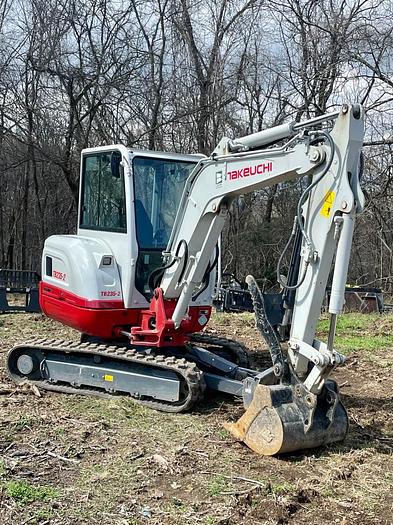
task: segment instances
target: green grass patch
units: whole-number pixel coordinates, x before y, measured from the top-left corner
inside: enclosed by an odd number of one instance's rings
[[[231,435],[226,429],[222,428],[223,429],[218,429],[217,434],[218,438],[223,441],[230,439]]]
[[[129,398],[122,397],[111,399],[102,399],[92,396],[66,396],[62,398],[62,404],[69,412],[93,422],[100,422],[109,427],[127,426],[129,425],[137,429],[149,431],[157,425],[157,421],[161,415]]]
[[[207,488],[207,492],[210,497],[217,497],[221,495],[224,491],[228,490],[228,480],[223,476],[218,474],[214,476],[208,481]]]
[[[107,424],[123,422],[126,420],[125,414],[122,412],[120,404],[121,400],[113,399],[102,399],[92,396],[64,396],[59,399],[64,408],[66,408],[69,413],[84,417],[90,421],[98,422],[100,421]]]
[[[253,312],[230,313],[216,312],[212,314],[212,320],[218,324],[222,326],[240,327],[243,328],[246,326],[251,327],[255,327],[255,316]]]
[[[54,431],[55,433],[62,437],[67,435],[67,430],[66,428],[62,426],[59,426],[54,429]]]
[[[53,516],[54,514],[53,509],[52,509],[49,507],[45,507],[35,512],[34,516],[36,519],[40,521],[45,520],[50,520]]]
[[[378,314],[370,314],[350,313],[338,315],[337,326],[337,330],[340,331],[346,332],[350,330],[359,330],[364,331],[369,329],[374,323],[379,321],[382,317]],[[328,333],[329,327],[330,317],[326,317],[321,319],[318,326],[319,331],[323,332]]]
[[[22,504],[26,504],[34,502],[49,502],[60,495],[60,491],[56,488],[47,486],[33,485],[25,481],[9,481],[3,485],[8,496],[18,503]]]
[[[153,429],[159,424],[159,420],[165,418],[165,414],[163,414],[153,411],[149,408],[140,404],[135,400],[127,398],[123,398],[119,405],[121,410],[122,416],[129,425],[140,430],[149,431]]]
[[[292,484],[285,482],[281,483],[273,483],[269,484],[268,489],[270,493],[277,496],[280,495],[288,494],[290,492],[294,490],[294,486]]]
[[[338,316],[335,344],[336,348],[344,353],[349,353],[353,351],[372,351],[389,348],[393,348],[393,315],[383,315],[376,313],[369,314],[355,313],[349,313]],[[228,326],[234,328],[255,327],[254,313],[245,312],[237,314],[235,313],[222,313],[218,312],[213,314],[212,319],[214,323],[223,327]],[[322,340],[326,341],[329,328],[329,317],[325,316],[319,321],[318,328],[318,337]]]
[[[385,348],[393,348],[393,336],[383,336],[349,335],[341,335],[339,334],[336,340],[337,342],[335,346],[339,349],[347,353],[352,351],[359,350],[373,351]]]
[[[32,426],[34,420],[31,418],[27,416],[20,416],[19,419],[12,424],[12,428],[17,431],[21,431]]]
[[[372,351],[389,348],[393,348],[393,315],[349,313],[338,317],[335,342],[335,347],[339,350],[348,353],[359,350]],[[322,340],[326,340],[329,328],[329,318],[325,318],[320,320],[318,327],[318,335]]]

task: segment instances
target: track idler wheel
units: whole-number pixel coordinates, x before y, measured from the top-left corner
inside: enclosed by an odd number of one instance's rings
[[[238,440],[243,442],[255,452],[264,455],[272,455],[317,447],[331,443],[344,440],[348,430],[348,417],[345,409],[340,401],[335,382],[329,380],[323,390],[318,396],[311,394],[305,390],[301,383],[294,385],[278,385],[268,386],[259,384],[255,386],[253,398],[246,411],[237,422],[225,424],[225,428]]]

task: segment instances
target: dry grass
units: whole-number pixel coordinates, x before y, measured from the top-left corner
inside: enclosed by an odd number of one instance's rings
[[[0,513],[2,525],[41,524],[62,525],[77,524],[124,525],[238,525],[248,522],[254,524],[391,524],[392,504],[388,496],[393,486],[393,465],[392,380],[388,366],[380,366],[381,358],[385,364],[393,362],[393,348],[387,347],[373,350],[351,347],[349,364],[336,373],[351,420],[351,430],[345,443],[279,458],[260,458],[231,438],[222,427],[223,422],[242,413],[242,405],[226,397],[209,396],[192,414],[170,415],[148,410],[127,399],[109,400],[46,393],[38,399],[29,388],[17,389],[0,371],[0,390],[11,390],[11,395],[0,395]],[[78,333],[38,316],[18,314],[0,316],[1,351],[7,350],[14,342],[28,339],[32,333],[77,339]],[[211,330],[242,340],[258,353],[263,347],[254,329],[252,315],[219,315],[213,321]],[[361,317],[356,328],[360,335],[391,334],[392,318]],[[23,490],[29,497],[23,499]]]

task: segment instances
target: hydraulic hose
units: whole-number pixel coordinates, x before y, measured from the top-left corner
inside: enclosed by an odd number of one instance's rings
[[[278,261],[276,270],[277,278],[278,283],[284,288],[288,290],[295,290],[300,287],[303,283],[305,278],[309,262],[307,261],[304,268],[302,275],[300,279],[296,285],[289,285],[283,282],[281,278],[281,266],[283,258],[289,247],[291,243],[293,238],[295,237],[297,224],[296,225],[297,219],[297,215],[294,220],[294,223],[290,238],[288,240],[282,252]],[[303,233],[301,232],[301,233],[303,237]]]
[[[156,269],[149,275],[148,282],[149,288],[151,293],[153,293],[158,284],[159,278],[160,280],[164,272],[164,271],[172,267],[175,263],[180,251],[181,246],[184,244],[185,248],[184,254],[183,265],[178,281],[179,283],[182,278],[184,274],[188,260],[188,246],[186,241],[183,238],[179,243],[175,252],[175,256],[171,262],[167,265],[160,267]]]
[[[324,177],[328,172],[333,162],[335,146],[332,138],[329,133],[321,129],[316,140],[323,136],[330,146],[330,155],[324,168],[320,175],[303,191],[297,205],[297,213],[295,220],[309,250],[313,252],[313,244],[306,231],[305,226],[302,221],[302,208],[310,193],[314,188]],[[303,284],[310,262],[306,261],[301,278],[296,285],[290,286],[283,282],[281,278],[281,266],[283,258],[290,245],[296,233],[295,223],[291,235],[282,252],[278,261],[276,270],[277,280],[282,287],[288,290],[295,290]]]
[[[202,287],[192,298],[193,301],[197,299],[206,289],[209,283],[209,277],[214,268],[216,267],[218,262],[219,256],[219,248],[217,243],[216,247],[216,251],[214,260],[212,264],[210,266],[210,261],[209,263],[203,278],[203,285]]]

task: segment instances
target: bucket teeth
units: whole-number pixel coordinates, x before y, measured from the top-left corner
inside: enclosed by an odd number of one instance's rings
[[[267,386],[258,384],[255,388],[253,399],[246,411],[237,422],[225,424],[225,428],[238,440],[243,442],[256,453],[264,455],[272,455],[316,447],[345,439],[348,428],[348,420],[346,412],[340,401],[335,400],[332,414],[332,406],[326,406],[326,397],[323,393],[318,397],[316,406],[309,410],[308,415],[299,396],[294,395],[294,387],[289,385],[281,385]]]
[[[255,389],[253,400],[246,411],[236,423],[226,423],[224,426],[237,440],[242,441],[250,448],[256,452],[263,455],[274,455],[280,450],[283,440],[283,427],[280,418],[273,407],[269,388],[258,384]],[[263,424],[260,424],[261,420]]]

